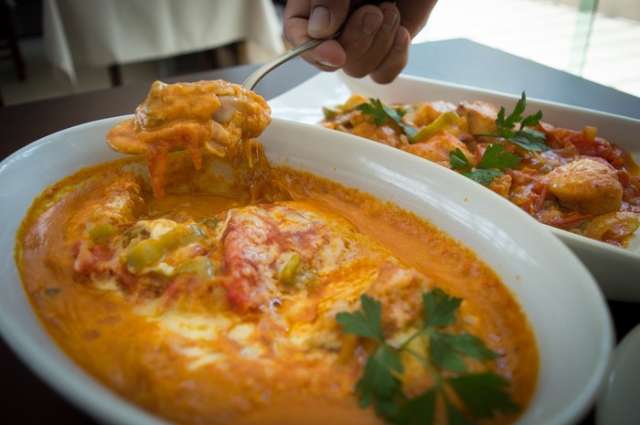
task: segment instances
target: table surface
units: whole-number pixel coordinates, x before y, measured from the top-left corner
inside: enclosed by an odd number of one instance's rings
[[[404,73],[515,94],[525,89],[530,97],[566,103],[633,117],[640,118],[640,98],[635,97],[539,64],[463,39],[455,39],[421,44],[412,46],[410,60]],[[149,86],[149,81],[121,87],[8,107],[0,109],[0,160],[21,147],[50,133],[84,122],[132,112],[137,104],[144,98]],[[11,392],[11,396],[0,397],[0,409],[5,420],[12,418],[9,422],[23,425],[52,423],[77,424],[91,424],[95,422],[59,396],[23,365],[0,339],[0,358],[3,386]],[[294,60],[267,77],[256,90],[270,99],[313,76],[317,71],[300,60]],[[628,333],[640,320],[640,309],[634,303],[609,302],[618,340]],[[241,66],[221,70],[181,76],[170,80],[190,81],[219,78],[240,83],[256,66]],[[592,413],[582,423],[593,424]]]

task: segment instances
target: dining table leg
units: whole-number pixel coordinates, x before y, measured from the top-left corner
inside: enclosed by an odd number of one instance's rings
[[[112,88],[113,87],[122,86],[122,75],[121,68],[119,64],[113,64],[108,67],[109,76]]]

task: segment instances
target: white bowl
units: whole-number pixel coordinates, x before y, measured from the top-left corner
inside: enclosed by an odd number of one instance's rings
[[[354,79],[340,73],[322,73],[269,102],[272,107],[274,116],[310,123],[318,123],[322,118],[321,106],[343,103],[352,92],[378,98],[387,102],[415,102],[427,100],[447,100],[455,103],[464,100],[482,100],[510,108],[514,106],[519,97],[493,91],[479,89],[433,80],[402,75],[389,85],[379,85],[368,79]],[[588,238],[557,228],[551,228],[552,232],[573,250],[596,278],[608,299],[640,302],[640,248],[640,229],[634,236],[626,249]],[[640,133],[640,120],[610,114],[536,99],[528,99],[528,108],[530,112],[540,109],[544,112],[544,119],[552,124],[569,128],[581,129],[586,125],[597,126],[600,135],[614,142],[634,155],[640,161],[640,145],[637,138]]]
[[[271,161],[308,171],[365,191],[392,202],[425,218],[472,249],[497,272],[519,301],[530,321],[537,339],[541,363],[537,389],[530,405],[521,418],[519,424],[563,424],[575,422],[592,403],[605,372],[613,341],[611,320],[600,291],[593,279],[576,257],[547,230],[508,202],[497,202],[498,196],[463,177],[403,152],[349,135],[325,131],[318,127],[275,119],[261,139]],[[32,369],[58,391],[101,421],[122,424],[159,424],[160,420],[119,398],[89,376],[64,355],[47,335],[36,317],[21,285],[13,259],[15,233],[32,200],[47,186],[83,167],[119,157],[104,144],[104,133],[120,119],[114,118],[85,124],[50,135],[18,151],[0,164],[0,203],[3,213],[3,225],[0,231],[0,266],[3,271],[0,281],[0,331],[7,342]]]
[[[638,425],[640,421],[640,409],[638,405],[638,396],[640,392],[640,347],[640,325],[638,325],[626,335],[613,354],[611,364],[601,393],[597,402],[596,425]]]

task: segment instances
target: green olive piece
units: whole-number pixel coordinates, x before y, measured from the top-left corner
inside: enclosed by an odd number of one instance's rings
[[[164,248],[167,252],[196,241],[201,235],[201,231],[191,226],[180,225],[168,232],[160,236],[157,240],[162,248]]]
[[[95,225],[91,227],[88,233],[91,240],[94,244],[101,244],[106,242],[111,237],[116,234],[117,228],[111,224],[107,223],[101,223]]]
[[[130,249],[129,250],[126,257],[128,267],[134,272],[138,272],[158,262],[164,255],[165,251],[161,245],[159,240],[148,239],[139,242]]]
[[[202,256],[197,256],[199,257],[192,258],[181,263],[177,266],[175,270],[175,274],[193,274],[204,279],[207,279],[212,277],[214,273],[213,265],[209,259],[209,258]]]

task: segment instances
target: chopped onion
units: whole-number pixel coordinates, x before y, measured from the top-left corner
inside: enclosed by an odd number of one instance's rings
[[[221,103],[221,107],[213,114],[213,119],[218,122],[224,124],[230,121],[237,109],[237,101],[235,97],[229,96],[220,96],[219,99]]]

